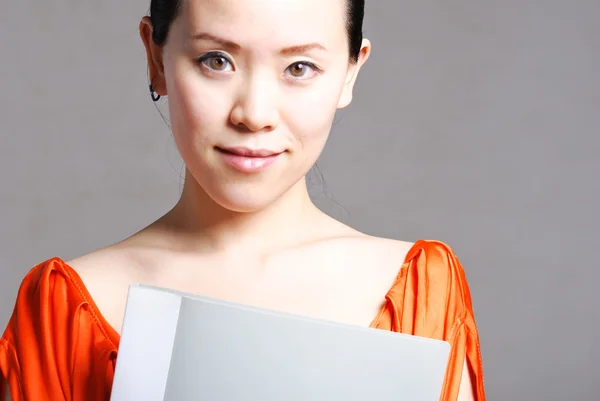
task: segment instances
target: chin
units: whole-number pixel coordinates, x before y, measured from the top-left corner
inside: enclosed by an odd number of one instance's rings
[[[248,213],[257,212],[266,208],[275,202],[282,195],[271,190],[267,194],[264,190],[260,190],[257,188],[256,188],[243,191],[230,189],[226,190],[217,191],[217,193],[208,193],[212,200],[221,207],[227,210],[238,213]]]
[[[239,213],[248,213],[260,211],[268,207],[274,203],[286,193],[293,184],[287,185],[282,185],[282,180],[278,180],[273,177],[257,177],[242,179],[238,177],[228,177],[217,174],[199,176],[195,183],[197,193],[202,198],[226,210]]]
[[[265,209],[277,202],[302,182],[303,174],[303,169],[292,168],[285,166],[261,173],[248,175],[235,173],[207,163],[193,171],[188,170],[194,178],[190,186],[195,187],[196,197],[212,203],[226,210],[238,213],[248,213],[257,212]]]

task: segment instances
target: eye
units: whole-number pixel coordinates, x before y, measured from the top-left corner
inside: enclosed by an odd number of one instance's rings
[[[227,72],[232,70],[233,66],[231,62],[225,54],[218,52],[212,52],[204,55],[198,58],[198,63],[212,71],[219,72]]]
[[[288,67],[286,71],[295,79],[310,79],[315,75],[320,72],[320,69],[313,64],[309,62],[304,61],[302,62],[298,62],[294,63]]]

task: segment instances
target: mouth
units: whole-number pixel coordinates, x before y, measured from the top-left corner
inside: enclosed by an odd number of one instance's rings
[[[217,152],[221,155],[226,164],[240,172],[247,173],[255,173],[263,170],[272,165],[286,151],[275,151],[267,149],[253,149],[242,147],[232,147],[228,148],[220,147],[216,147]]]
[[[268,157],[282,153],[284,152],[279,151],[274,151],[266,149],[253,149],[242,147],[235,147],[227,148],[217,147],[216,149],[221,152],[239,156],[248,157],[259,158],[264,157]]]

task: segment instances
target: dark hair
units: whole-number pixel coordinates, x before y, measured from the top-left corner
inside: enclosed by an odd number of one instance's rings
[[[177,16],[182,0],[151,0],[150,11],[150,18],[154,28],[152,38],[155,44],[161,46],[166,42],[170,26]],[[363,37],[362,32],[364,13],[365,0],[346,0],[347,4],[347,23],[346,23],[349,42],[350,61],[357,62],[361,46]]]

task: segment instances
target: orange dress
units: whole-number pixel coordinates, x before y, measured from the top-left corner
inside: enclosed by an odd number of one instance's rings
[[[53,258],[34,267],[23,280],[12,316],[0,342],[0,382],[0,401],[4,401],[7,382],[13,401],[109,401],[120,336],[108,323],[98,309],[77,273],[61,259]],[[470,293],[462,267],[450,248],[441,242],[420,240],[409,251],[394,284],[386,295],[386,301],[371,326],[377,328],[449,341],[451,345],[451,354],[441,400],[456,401],[465,359],[470,369],[476,401],[484,401],[485,397],[478,334],[473,314]]]

